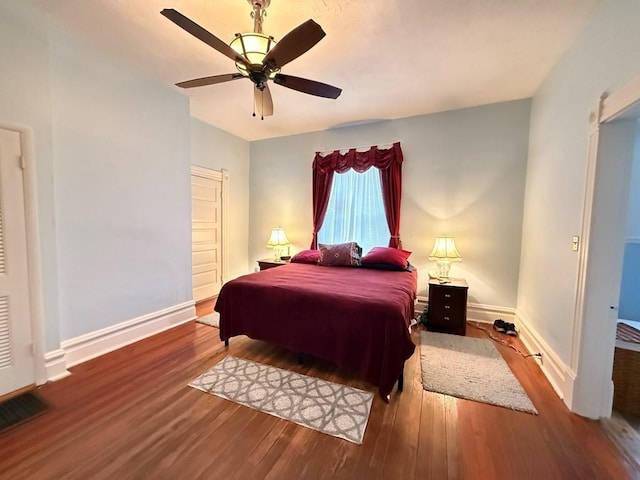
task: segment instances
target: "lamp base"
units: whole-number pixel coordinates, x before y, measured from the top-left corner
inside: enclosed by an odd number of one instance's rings
[[[446,260],[440,260],[437,262],[439,271],[438,272],[438,279],[441,284],[450,283],[449,273],[451,265],[451,262],[445,259]]]

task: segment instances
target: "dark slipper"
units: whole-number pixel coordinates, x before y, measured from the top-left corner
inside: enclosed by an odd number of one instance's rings
[[[506,322],[505,322],[501,319],[496,319],[493,324],[493,328],[500,333],[506,333]]]
[[[505,332],[507,335],[514,336],[514,337],[519,335],[518,334],[513,323],[505,323]]]

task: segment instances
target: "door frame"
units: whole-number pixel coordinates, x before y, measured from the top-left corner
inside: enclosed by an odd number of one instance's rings
[[[222,233],[221,238],[222,260],[222,284],[228,281],[229,261],[228,236],[228,219],[229,197],[229,171],[225,169],[217,170],[199,166],[191,165],[191,176],[198,176],[221,182],[222,186],[221,195],[221,223]]]
[[[596,272],[596,264],[601,265],[597,258],[599,252],[590,252],[591,243],[596,237],[613,245],[624,243],[624,232],[608,231],[594,227],[593,222],[596,206],[596,186],[598,178],[598,167],[603,168],[603,156],[599,149],[601,142],[601,127],[621,118],[640,107],[640,75],[611,93],[603,93],[589,117],[589,130],[587,164],[582,226],[582,246],[579,257],[571,361],[572,370],[577,373],[569,402],[571,410],[592,418],[609,417],[612,411],[613,391],[612,370],[615,345],[616,323],[608,321],[611,317],[612,312],[617,314],[617,299],[611,298],[612,286],[605,284],[612,278],[621,278],[622,269],[620,262],[611,262],[606,272]],[[629,187],[617,185],[624,190]]]
[[[20,137],[21,154],[24,162],[23,177],[23,183],[27,248],[29,301],[31,318],[32,336],[34,359],[34,377],[37,385],[46,383],[47,379],[45,360],[45,343],[44,308],[42,284],[42,271],[38,222],[36,165],[35,156],[35,138],[33,130],[29,127],[22,125],[0,121],[0,128],[18,133]]]

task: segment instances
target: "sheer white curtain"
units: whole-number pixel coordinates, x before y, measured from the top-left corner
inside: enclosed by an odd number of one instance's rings
[[[359,173],[352,169],[342,174],[334,174],[331,192],[326,214],[323,225],[318,234],[318,243],[331,244],[355,241],[362,247],[364,256],[373,246],[387,246],[389,241],[389,232],[385,215],[379,171],[374,166],[363,173]]]

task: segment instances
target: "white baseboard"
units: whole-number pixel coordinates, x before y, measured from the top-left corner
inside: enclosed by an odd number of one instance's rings
[[[45,359],[51,359],[51,370],[47,364],[48,380],[55,380],[65,376],[62,371],[66,372],[66,368],[73,366],[112,351],[192,320],[196,318],[194,301],[189,301],[102,329],[61,342],[61,349],[46,354]]]
[[[532,353],[541,352],[542,358],[536,360],[548,380],[553,388],[566,405],[570,408],[572,400],[576,375],[571,369],[548,344],[536,330],[522,312],[516,309],[516,324],[519,330],[520,338],[527,349]]]
[[[59,380],[72,374],[66,369],[65,351],[62,349],[58,349],[53,351],[45,353],[45,363],[46,381],[54,381]]]
[[[494,320],[500,319],[510,323],[515,323],[515,309],[511,307],[505,307],[481,304],[469,303],[467,310],[467,320],[485,323],[489,323],[493,324]]]

